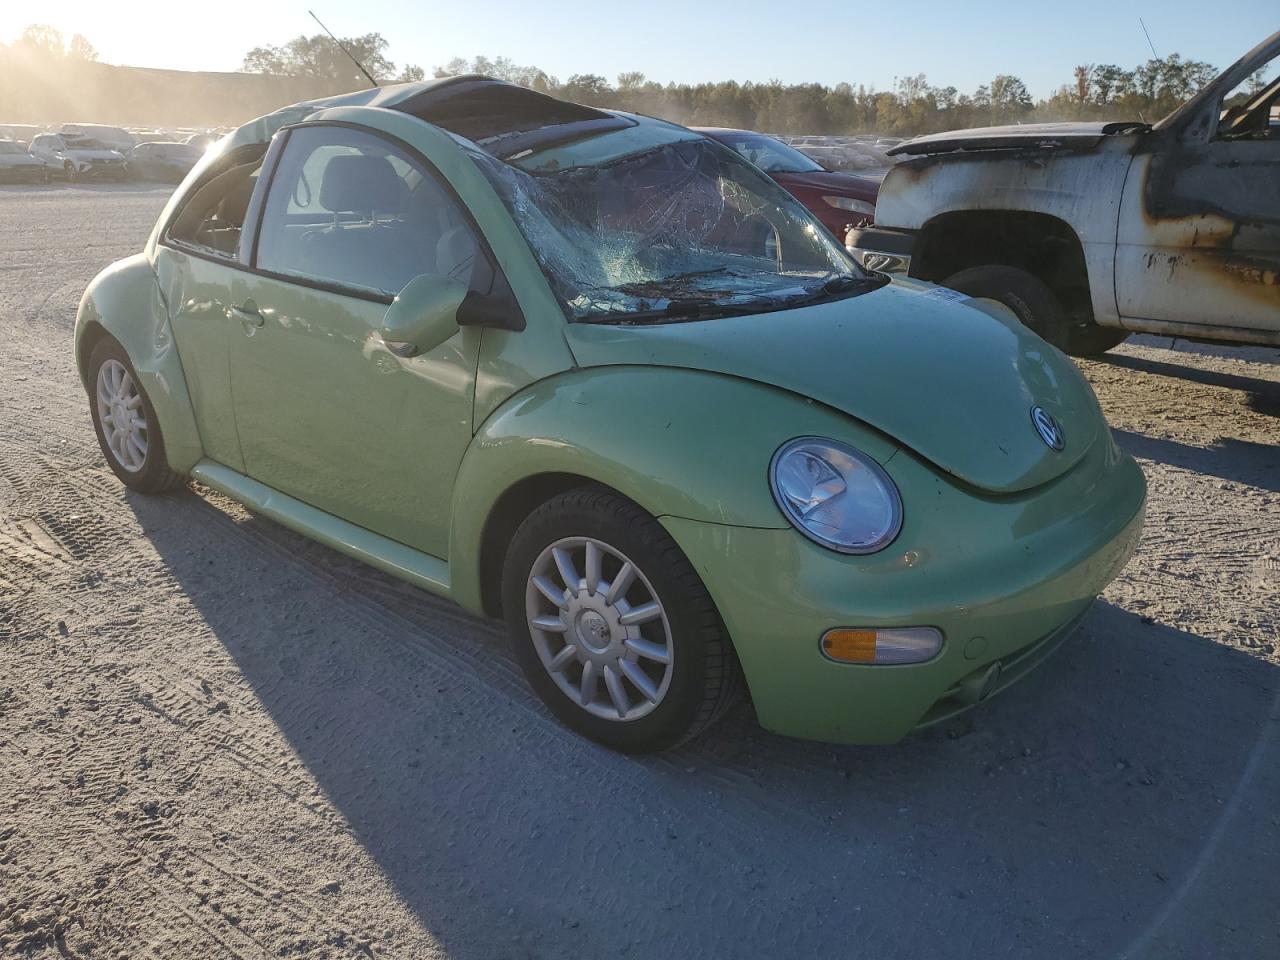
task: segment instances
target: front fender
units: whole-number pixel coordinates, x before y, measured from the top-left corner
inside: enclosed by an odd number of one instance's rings
[[[462,460],[454,490],[449,559],[452,597],[469,610],[482,611],[482,545],[490,516],[506,492],[541,474],[571,474],[604,484],[625,495],[656,517],[671,516],[740,527],[784,528],[788,525],[769,493],[768,470],[772,456],[781,444],[797,436],[816,435],[847,441],[883,463],[897,451],[895,443],[845,415],[801,396],[755,382],[701,371],[643,366],[613,366],[574,370],[533,384],[507,401],[482,424]],[[532,502],[521,507],[526,515],[539,505]]]
[[[84,293],[78,309],[74,338],[75,357],[82,382],[88,390],[88,355],[103,330],[122,345],[157,416],[170,469],[185,474],[204,454],[168,313],[154,271],[144,255],[139,254],[112,264],[96,276]]]

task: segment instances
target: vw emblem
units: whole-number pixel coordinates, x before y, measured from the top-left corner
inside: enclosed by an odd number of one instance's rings
[[[1036,430],[1043,442],[1052,450],[1061,451],[1065,445],[1065,436],[1062,427],[1054,417],[1039,406],[1033,406],[1031,410],[1031,419]]]

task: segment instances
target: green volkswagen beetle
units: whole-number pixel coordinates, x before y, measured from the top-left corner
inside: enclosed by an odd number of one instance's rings
[[[506,619],[517,657],[544,703],[571,728],[622,751],[668,748],[712,724],[746,683],[761,724],[782,734],[838,742],[890,742],[980,701],[1016,680],[1056,647],[1131,555],[1141,528],[1145,488],[1140,469],[1116,447],[1092,391],[1073,364],[994,305],[943,289],[864,272],[803,207],[737,154],[678,125],[563,102],[488,78],[466,77],[385,88],[291,107],[243,126],[206,154],[168,203],[142,253],[108,267],[90,284],[79,309],[74,349],[107,463],[129,488],[157,493],[194,478],[268,517],[481,614]]]

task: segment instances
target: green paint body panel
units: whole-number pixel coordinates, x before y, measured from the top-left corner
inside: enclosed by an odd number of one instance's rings
[[[781,733],[834,741],[889,742],[946,712],[963,680],[999,659],[1015,678],[1053,646],[1130,556],[1140,532],[1145,485],[1139,468],[1115,447],[1092,392],[1072,363],[996,309],[954,302],[929,285],[907,282],[828,304],[758,315],[654,326],[569,325],[531,251],[492,187],[452,135],[386,106],[423,88],[409,85],[288,109],[245,126],[212,150],[191,179],[228,150],[268,138],[284,123],[331,120],[382,130],[422,152],[467,207],[510,283],[527,325],[523,331],[465,328],[435,350],[409,360],[392,355],[377,335],[385,307],[373,301],[286,283],[236,265],[194,257],[159,243],[163,224],[182,200],[180,187],[142,255],[117,263],[93,281],[81,305],[75,337],[81,363],[86,331],[97,323],[123,343],[158,414],[171,465],[298,531],[481,613],[494,585],[485,581],[480,548],[495,506],[522,482],[548,474],[572,474],[614,487],[660,519],[697,568],[730,631],[762,723]],[[767,468],[779,445],[806,434],[848,442],[879,461],[901,490],[905,522],[896,540],[874,556],[847,556],[824,550],[791,528],[772,499]],[[935,626],[945,634],[943,651],[929,663],[908,666],[860,666],[833,663],[819,652],[819,635],[836,626]],[[1067,449],[1053,453],[1040,441],[1029,418],[1032,404],[1041,404],[1065,426]],[[259,306],[264,323],[247,326],[229,309],[249,299]],[[985,638],[983,653],[967,660],[965,646],[975,635]]]
[[[145,255],[136,255],[111,265],[99,274],[86,290],[79,305],[74,333],[74,348],[78,369],[84,374],[92,337],[85,336],[98,326],[122,344],[156,413],[164,439],[167,458],[174,471],[185,472],[205,454],[176,341],[156,275]]]
[[[448,567],[444,562],[324,512],[210,460],[201,460],[191,470],[192,477],[244,504],[256,512],[341,552],[438,595],[448,597],[450,593]]]
[[[1047,636],[1079,616],[1132,555],[1141,532],[1145,485],[1137,465],[1107,440],[1067,474],[1028,496],[980,498],[942,477],[908,452],[899,453],[885,467],[901,490],[906,506],[903,531],[885,551],[866,557],[838,556],[787,530],[759,530],[667,517],[662,521],[698,570],[721,611],[744,669],[759,719],[765,727],[785,734],[834,742],[895,742],[924,720],[933,706],[962,678]],[[909,626],[936,626],[945,636],[943,651],[929,663],[895,666],[840,664],[827,659],[820,650],[820,635],[832,627]],[[965,659],[965,647],[972,637],[985,637],[985,650],[978,659]]]

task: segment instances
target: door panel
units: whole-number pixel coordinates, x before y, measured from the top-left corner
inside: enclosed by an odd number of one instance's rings
[[[409,280],[425,275],[470,282],[478,248],[476,239],[452,196],[406,150],[369,131],[344,126],[308,125],[288,132],[263,208],[254,262],[231,335],[232,393],[246,472],[255,479],[353,523],[436,556],[446,558],[454,475],[471,437],[472,408],[481,331],[466,328],[426,354],[405,359],[390,352],[379,334],[388,303]]]
[[[1119,229],[1116,269],[1118,306],[1121,316],[1280,332],[1280,139],[1249,141],[1213,141],[1197,145],[1172,145],[1166,150],[1137,158],[1126,184]]]
[[[386,305],[263,277],[251,277],[242,305],[251,300],[263,317],[261,328],[239,322],[231,333],[232,379],[236,418],[248,475],[307,503],[373,531],[441,558],[447,555],[450,499],[455,471],[471,438],[471,407],[480,331],[467,328],[427,355],[406,359],[391,354],[378,333]]]

